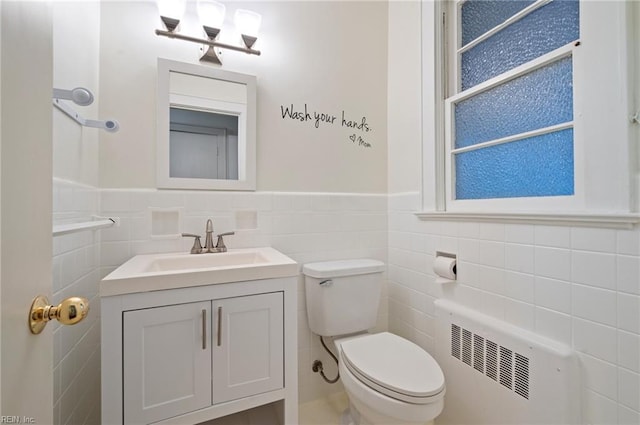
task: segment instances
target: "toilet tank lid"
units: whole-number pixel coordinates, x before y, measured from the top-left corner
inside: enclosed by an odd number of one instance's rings
[[[308,263],[304,265],[303,270],[304,275],[315,278],[327,278],[383,272],[385,269],[385,264],[380,261],[372,259],[353,259],[349,260],[344,260],[320,262]]]

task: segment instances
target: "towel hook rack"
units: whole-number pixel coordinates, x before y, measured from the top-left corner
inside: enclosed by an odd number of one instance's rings
[[[88,106],[93,102],[94,98],[93,94],[87,89],[82,87],[78,87],[71,90],[53,88],[53,105],[58,109],[82,126],[98,128],[111,132],[115,132],[119,130],[119,125],[117,121],[113,120],[96,120],[86,119],[81,116],[69,105],[61,101],[66,100],[70,100],[76,104],[82,106]]]

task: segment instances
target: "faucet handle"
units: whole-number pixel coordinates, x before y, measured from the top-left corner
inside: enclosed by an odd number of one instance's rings
[[[234,234],[236,233],[233,231],[229,232],[222,233],[217,235],[217,241],[216,248],[218,252],[226,252],[227,250],[226,246],[224,243],[223,236],[235,235]]]
[[[200,240],[201,236],[199,235],[187,233],[182,233],[182,237],[193,237],[194,239],[194,243],[190,251],[191,254],[198,254],[202,253],[202,246]]]

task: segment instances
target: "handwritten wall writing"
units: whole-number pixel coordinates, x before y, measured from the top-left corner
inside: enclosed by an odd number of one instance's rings
[[[349,138],[353,144],[357,142],[358,145],[367,148],[371,147],[371,145],[367,142],[360,136],[355,135],[357,134],[352,134]]]
[[[281,119],[296,121],[303,123],[307,123],[317,129],[324,127],[332,126],[347,129],[347,140],[356,145],[365,148],[371,148],[372,144],[364,138],[366,134],[374,131],[366,116],[362,116],[354,119],[354,116],[349,114],[344,110],[337,114],[326,111],[317,111],[310,109],[306,102],[303,107],[297,106],[292,103],[288,105],[281,105]]]

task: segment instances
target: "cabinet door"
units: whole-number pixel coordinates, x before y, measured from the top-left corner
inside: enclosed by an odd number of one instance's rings
[[[211,405],[211,322],[211,301],[176,305],[124,312],[123,352],[124,386],[124,419],[127,424],[149,423],[199,409]]]
[[[282,292],[271,293],[216,300],[213,303],[214,320],[216,324],[213,352],[213,404],[219,403],[273,390],[283,388],[283,297]]]

